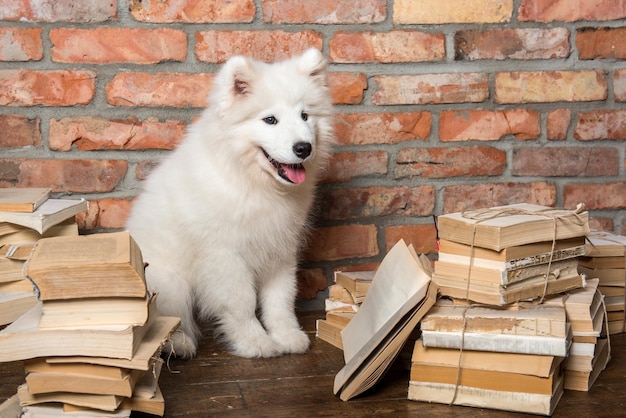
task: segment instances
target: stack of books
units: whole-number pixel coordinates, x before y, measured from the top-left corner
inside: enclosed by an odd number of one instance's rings
[[[625,302],[626,298],[625,288],[626,280],[626,237],[606,232],[592,231],[588,237],[586,256],[579,259],[579,271],[589,278],[599,278],[598,288],[605,297],[606,309],[608,313],[608,327],[610,335],[626,332]]]
[[[159,415],[164,414],[164,401],[157,384],[162,362],[160,358],[161,349],[180,323],[179,318],[158,316],[154,309],[155,295],[149,295],[145,284],[144,265],[139,247],[127,231],[71,237],[41,238],[35,245],[25,264],[25,273],[34,285],[39,300],[35,306],[0,332],[0,361],[25,360],[26,382],[18,388],[17,398],[24,415],[37,416],[44,414],[82,413],[97,416],[129,416],[133,410]]]
[[[585,288],[573,290],[566,294],[565,305],[568,323],[570,324],[573,338],[569,353],[565,363],[565,375],[564,388],[569,390],[588,391],[596,380],[602,370],[604,370],[610,358],[610,341],[606,338],[605,321],[605,312],[603,308],[603,297],[598,288],[599,279],[587,279]],[[546,306],[553,303],[554,299],[545,301]]]
[[[44,237],[63,236],[78,236],[78,227],[75,220],[76,214],[87,210],[87,202],[83,200],[55,199],[50,197],[51,189],[47,188],[1,188],[0,193],[0,326],[11,323],[35,304],[36,300],[31,282],[25,279],[23,272],[24,263],[32,248],[33,243]]]
[[[355,271],[351,272],[343,271],[336,271],[334,277],[335,284],[329,286],[329,296],[325,301],[325,310],[326,314],[325,319],[318,319],[316,322],[316,336],[320,339],[327,342],[340,349],[343,349],[341,336],[341,332],[354,316],[365,298],[374,277],[376,271]]]
[[[589,231],[588,212],[559,210],[537,205],[519,204],[445,215],[438,218],[439,257],[434,266],[433,280],[438,286],[441,298],[421,321],[421,338],[416,342],[412,359],[408,399],[550,415],[563,394],[565,378],[565,361],[573,341],[573,328],[568,320],[566,292],[585,287],[585,277],[578,273],[578,257],[585,253],[585,238]]]

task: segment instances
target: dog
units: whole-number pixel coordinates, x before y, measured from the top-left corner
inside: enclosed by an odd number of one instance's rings
[[[225,62],[213,79],[208,106],[189,128],[181,143],[157,166],[144,182],[143,189],[133,203],[126,226],[139,245],[145,262],[148,290],[157,293],[157,309],[160,315],[181,317],[181,327],[172,337],[172,347],[166,350],[178,357],[191,358],[196,354],[200,330],[196,320],[215,320],[217,332],[233,354],[244,357],[270,357],[307,351],[310,343],[307,334],[301,329],[295,314],[297,286],[296,275],[299,250],[306,239],[316,187],[325,169],[333,141],[332,102],[327,80],[327,63],[319,49],[309,49],[301,55],[271,64],[242,56],[233,56]]]

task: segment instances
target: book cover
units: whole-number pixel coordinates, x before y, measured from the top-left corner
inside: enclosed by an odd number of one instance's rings
[[[51,193],[51,188],[0,188],[0,212],[33,212],[48,199]]]

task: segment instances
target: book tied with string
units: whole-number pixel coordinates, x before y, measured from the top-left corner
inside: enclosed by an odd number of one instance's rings
[[[438,230],[440,241],[439,259],[435,262],[433,280],[438,286],[441,295],[492,305],[504,305],[520,301],[541,298],[584,286],[584,277],[579,274],[577,258],[585,253],[585,237],[589,232],[588,213],[580,206],[573,210],[557,209],[539,205],[523,203],[441,215],[438,219]]]

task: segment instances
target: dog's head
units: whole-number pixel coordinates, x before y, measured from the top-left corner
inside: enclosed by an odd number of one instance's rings
[[[240,56],[231,57],[224,65],[214,80],[210,102],[217,117],[229,132],[229,139],[244,163],[257,164],[266,175],[268,174],[281,184],[292,185],[315,182],[319,168],[327,158],[332,138],[332,102],[327,84],[326,61],[318,49],[310,49],[303,54],[285,61],[270,64]]]

